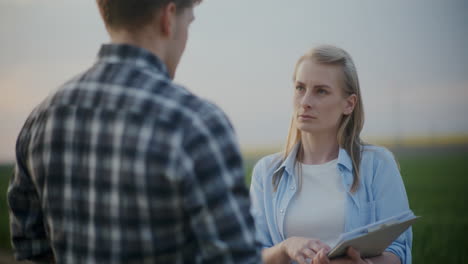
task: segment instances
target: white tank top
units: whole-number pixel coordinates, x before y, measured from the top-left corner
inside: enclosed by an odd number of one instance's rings
[[[332,247],[336,244],[338,236],[344,231],[345,204],[346,192],[343,186],[337,165],[337,159],[324,164],[316,165],[310,165],[300,164],[302,171],[302,187],[292,199],[287,208],[284,225],[286,238],[294,236],[313,238],[318,239]]]

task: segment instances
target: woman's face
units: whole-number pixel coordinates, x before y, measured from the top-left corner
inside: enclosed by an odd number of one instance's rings
[[[303,132],[314,133],[337,133],[340,122],[343,115],[349,115],[352,111],[356,102],[356,95],[345,96],[343,88],[344,83],[342,67],[338,65],[319,64],[310,59],[306,59],[300,63],[297,70],[294,87],[295,89],[294,93],[295,123],[298,129]]]

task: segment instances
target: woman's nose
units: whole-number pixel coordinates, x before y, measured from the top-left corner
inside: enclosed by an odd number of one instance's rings
[[[300,102],[302,107],[305,109],[308,109],[312,107],[313,103],[313,96],[308,92],[306,92],[303,97],[302,97]]]
[[[312,107],[310,105],[306,103],[302,103],[301,105],[304,110],[310,109]]]

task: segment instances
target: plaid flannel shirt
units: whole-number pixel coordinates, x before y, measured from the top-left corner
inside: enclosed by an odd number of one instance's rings
[[[18,137],[16,148],[16,168],[8,190],[12,241],[17,259],[27,259],[37,261],[54,259],[58,263],[260,263],[260,252],[255,240],[254,222],[249,212],[250,205],[241,156],[231,124],[219,108],[197,97],[171,81],[164,65],[157,57],[145,50],[127,45],[108,44],[101,47],[96,65],[68,82],[36,108],[28,118]]]

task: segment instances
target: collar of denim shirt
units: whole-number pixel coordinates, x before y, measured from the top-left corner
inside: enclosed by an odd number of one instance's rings
[[[353,173],[352,175],[353,168],[351,159],[346,150],[340,147],[338,157],[338,166],[341,173],[343,170],[347,170],[350,173],[342,173],[344,182],[349,188],[353,181]],[[275,173],[283,169],[290,175],[294,175],[294,165],[299,148],[301,145],[301,141],[294,146],[292,150],[281,164],[274,172]]]

